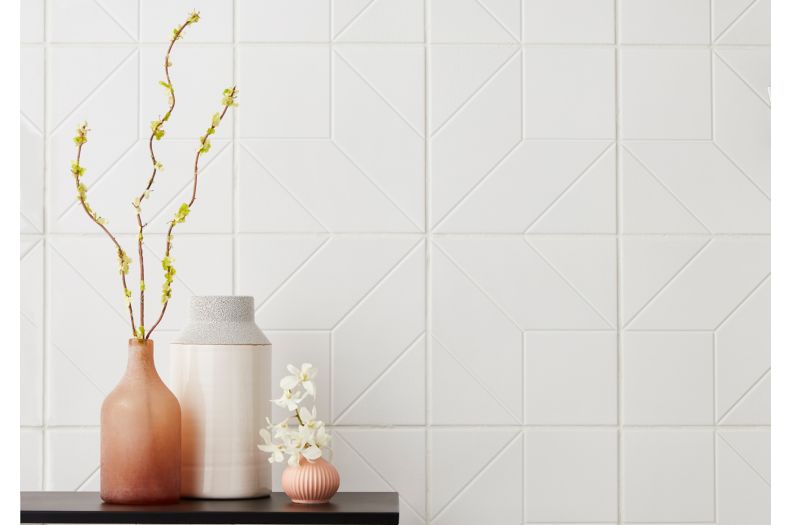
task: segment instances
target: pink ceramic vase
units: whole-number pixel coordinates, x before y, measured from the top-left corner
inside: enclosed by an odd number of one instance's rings
[[[322,458],[312,462],[300,457],[299,466],[289,466],[283,471],[282,480],[282,487],[287,496],[295,503],[309,504],[327,503],[338,490],[340,483],[340,478],[338,472],[334,466]]]
[[[153,340],[141,341],[130,339],[126,372],[119,383],[104,400],[101,411],[101,475],[100,496],[106,503],[131,504],[158,504],[177,502],[180,496],[181,440],[181,421],[179,404],[175,396],[163,383],[156,370],[153,357]]]

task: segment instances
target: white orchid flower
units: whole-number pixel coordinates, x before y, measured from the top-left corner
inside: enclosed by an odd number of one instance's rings
[[[315,428],[318,422],[317,417],[317,410],[315,406],[313,407],[312,411],[303,406],[298,409],[298,412],[300,421],[302,426],[310,427],[311,428]]]
[[[270,454],[269,461],[271,463],[277,462],[278,463],[284,461],[283,446],[272,442],[271,435],[267,430],[261,429],[259,433],[264,440],[264,444],[258,446],[259,450]]]
[[[287,370],[292,374],[282,378],[280,382],[280,387],[285,390],[291,390],[301,384],[304,388],[307,394],[316,397],[315,383],[311,380],[316,376],[317,372],[310,363],[303,363],[300,369],[291,364],[287,365]]]
[[[283,391],[282,396],[278,399],[272,401],[278,406],[286,408],[290,411],[296,410],[299,406],[299,403],[305,398],[305,393],[295,392],[289,389]]]

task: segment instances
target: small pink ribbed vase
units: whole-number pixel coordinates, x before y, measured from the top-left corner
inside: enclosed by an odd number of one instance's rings
[[[282,487],[287,496],[295,503],[306,504],[318,504],[328,502],[338,490],[340,482],[340,478],[337,470],[333,465],[321,458],[313,462],[300,458],[299,466],[289,466],[283,471],[282,480]]]

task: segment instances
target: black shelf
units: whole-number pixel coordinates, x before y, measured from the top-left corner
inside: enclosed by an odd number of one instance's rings
[[[171,505],[134,506],[130,505],[110,505],[102,502],[97,492],[21,492],[21,523],[85,523],[180,524],[345,524],[393,525],[399,522],[399,504],[397,492],[348,492],[336,494],[329,503],[316,505],[295,505],[282,493],[275,493],[266,498],[234,500],[208,500],[186,499]]]

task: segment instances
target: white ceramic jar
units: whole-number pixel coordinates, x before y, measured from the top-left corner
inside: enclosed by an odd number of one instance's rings
[[[191,298],[189,323],[171,344],[170,386],[181,406],[182,444],[181,495],[187,497],[225,499],[269,496],[271,490],[271,466],[257,447],[260,440],[258,430],[265,426],[265,417],[270,416],[271,372],[271,344],[255,323],[253,298],[242,296],[197,296]]]

